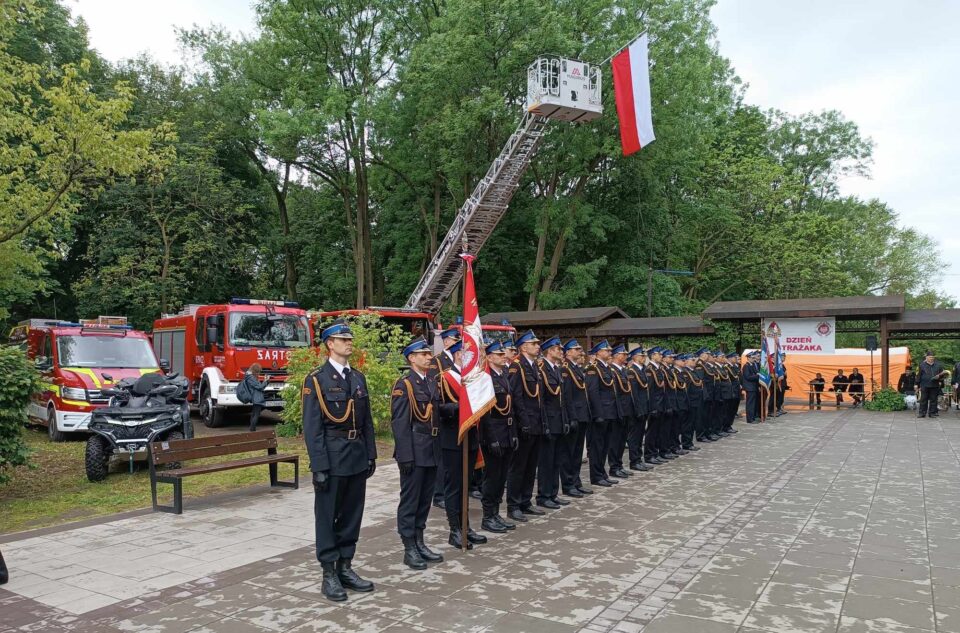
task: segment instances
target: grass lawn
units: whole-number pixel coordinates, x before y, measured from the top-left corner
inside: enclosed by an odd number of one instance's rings
[[[0,533],[26,530],[151,506],[149,473],[145,462],[136,464],[134,473],[130,474],[125,463],[122,470],[113,469],[105,482],[92,483],[87,480],[84,468],[85,441],[49,442],[45,428],[29,428],[25,430],[26,442],[34,452],[31,459],[36,468],[20,468],[14,471],[12,481],[0,487]],[[266,465],[185,478],[183,486],[185,502],[202,496],[254,485],[268,486],[269,479]],[[281,453],[301,454],[301,477],[308,473],[309,462],[302,438],[279,438]],[[392,440],[377,438],[378,450],[382,461],[392,454]],[[162,502],[168,502],[172,497],[170,485],[160,485]],[[292,477],[292,465],[279,465],[281,479]],[[196,464],[236,459],[239,455],[191,462]]]

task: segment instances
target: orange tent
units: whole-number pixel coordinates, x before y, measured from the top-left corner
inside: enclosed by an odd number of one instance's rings
[[[833,355],[825,354],[811,354],[789,353],[785,356],[787,382],[790,389],[787,393],[788,397],[805,397],[811,388],[809,382],[815,378],[816,373],[820,373],[826,382],[824,393],[828,393],[831,387],[832,379],[839,369],[843,369],[845,375],[849,375],[856,366],[864,377],[864,392],[869,393],[871,389],[871,352],[862,349],[850,348],[838,348]],[[890,385],[895,387],[900,376],[905,370],[911,358],[908,347],[889,347]],[[876,391],[880,389],[881,382],[880,359],[880,351],[873,352],[873,381]],[[754,350],[746,350],[744,354]]]

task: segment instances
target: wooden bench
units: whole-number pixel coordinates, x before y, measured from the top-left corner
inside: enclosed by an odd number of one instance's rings
[[[148,444],[148,450],[153,506],[154,511],[182,514],[182,480],[186,477],[260,465],[268,465],[271,486],[297,489],[299,485],[299,456],[291,454],[277,454],[277,438],[274,430],[260,431],[201,438],[154,442]],[[229,461],[193,466],[185,466],[184,462],[205,458],[239,454],[266,449],[266,454]],[[169,483],[173,484],[174,506],[159,505],[157,499],[157,483]],[[292,481],[278,481],[278,463],[293,463],[295,476]],[[160,468],[171,464],[178,466],[170,469]]]

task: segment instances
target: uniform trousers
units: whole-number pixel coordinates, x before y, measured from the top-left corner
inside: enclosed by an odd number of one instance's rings
[[[650,413],[648,416],[643,438],[643,450],[646,461],[659,455],[659,430],[662,420],[663,414],[659,412],[655,413]]]
[[[588,422],[578,422],[576,431],[563,436],[561,442],[561,461],[560,466],[561,488],[566,493],[583,486],[580,475],[585,444]]]
[[[453,529],[461,527],[462,523],[461,519],[464,487],[462,460],[462,454],[463,446],[456,449],[445,449],[441,451],[445,471],[444,504],[449,526]],[[477,455],[476,450],[468,450],[468,465],[466,486],[469,486],[469,476],[475,468]]]
[[[610,434],[610,444],[608,450],[609,471],[612,473],[623,468],[623,455],[626,447],[629,428],[634,424],[634,416],[625,416],[611,425]]]
[[[366,480],[366,471],[350,476],[330,475],[327,490],[321,492],[315,484],[315,501],[314,505],[315,517],[316,550],[317,558],[320,562],[335,562],[339,559],[353,559],[358,541],[365,500]]]
[[[675,410],[668,413],[661,415],[661,422],[659,427],[658,440],[658,448],[661,456],[672,451],[676,440],[670,436],[674,428],[674,422],[677,414]]]
[[[482,483],[482,504],[484,517],[490,517],[499,513],[506,485],[507,478],[514,450],[507,448],[500,448],[500,454],[495,454],[495,449],[488,447],[483,450],[485,466],[485,471]]]
[[[695,405],[691,405],[687,411],[682,412],[681,425],[680,429],[681,447],[688,449],[693,446],[695,431],[698,425],[697,419],[699,410],[699,406]]]
[[[609,425],[614,422],[604,420],[599,420],[591,423],[588,428],[586,436],[590,477],[590,482],[594,484],[607,479],[605,468],[605,462],[607,457],[609,434]]]
[[[507,484],[507,502],[509,511],[529,509],[532,505],[533,489],[539,457],[541,436],[529,434],[519,431],[519,447],[514,453],[509,469]]]
[[[437,474],[437,467],[415,467],[410,474],[400,474],[400,500],[397,513],[398,532],[402,538],[415,538],[417,533],[425,529],[434,490],[434,485]]]
[[[627,437],[629,464],[632,466],[643,461],[643,443],[645,428],[648,417],[647,415],[640,415],[633,418],[627,431]]]
[[[559,493],[560,474],[559,470],[561,445],[564,436],[560,434],[544,434],[541,439],[538,461],[537,482],[537,503],[541,503],[547,500],[551,500],[557,497]]]
[[[436,469],[436,473],[433,492],[433,502],[442,502],[445,498],[445,483],[446,471],[442,460],[439,460]]]
[[[759,395],[758,391],[746,391],[746,417],[748,422],[756,421],[759,416]]]

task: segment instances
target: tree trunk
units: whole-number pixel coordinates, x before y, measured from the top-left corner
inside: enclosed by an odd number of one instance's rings
[[[538,290],[544,262],[546,246],[547,235],[549,228],[549,220],[544,216],[542,231],[539,237],[532,276],[531,290],[528,299],[528,305],[527,310],[530,311],[537,309],[538,295]]]
[[[285,262],[285,279],[287,299],[291,301],[297,301],[297,293],[298,271],[296,265],[294,249],[290,243],[290,226],[288,210],[286,202],[291,168],[290,163],[286,163],[283,180],[279,187],[273,187],[277,202],[283,239],[283,250]]]

